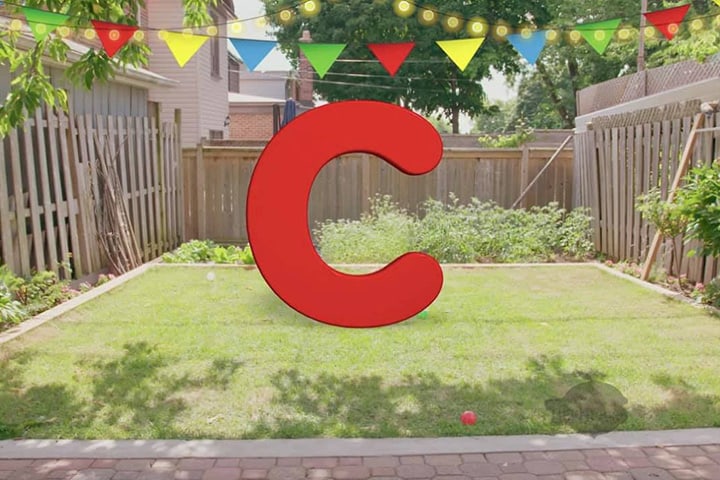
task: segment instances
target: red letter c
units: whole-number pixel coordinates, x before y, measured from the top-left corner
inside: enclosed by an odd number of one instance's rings
[[[349,275],[334,270],[322,260],[313,246],[307,215],[309,199],[313,182],[323,167],[335,158],[348,153],[361,152],[376,155],[408,175],[427,174],[438,165],[442,157],[442,140],[434,127],[419,115],[395,105],[372,101],[346,101],[326,105],[306,112],[287,125],[269,142],[258,161],[251,178],[247,201],[247,232],[257,267],[272,290],[289,306],[306,316],[327,324],[344,327],[365,328],[385,326],[409,319],[429,306],[439,295],[443,282],[442,268],[431,256],[416,252],[403,255],[379,271],[364,275]]]

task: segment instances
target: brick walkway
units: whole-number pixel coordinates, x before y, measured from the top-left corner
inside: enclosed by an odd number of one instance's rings
[[[357,480],[424,479],[447,480],[711,480],[720,480],[720,444],[712,445],[654,448],[625,448],[473,454],[452,454],[416,456],[236,458],[118,459],[0,459],[0,479],[17,480],[52,479],[90,480],[224,480],[258,479],[281,480],[315,479]]]

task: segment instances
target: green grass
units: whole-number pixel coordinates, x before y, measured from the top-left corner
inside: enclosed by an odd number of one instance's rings
[[[588,266],[466,269],[446,272],[444,289],[426,318],[374,330],[345,330],[313,322],[291,310],[275,297],[258,272],[234,268],[158,268],[0,348],[0,437],[51,438],[262,438],[447,436],[496,434],[567,433],[575,429],[546,410],[545,400],[562,397],[569,389],[591,378],[615,386],[627,400],[627,419],[616,429],[625,430],[720,426],[720,319]],[[462,426],[458,416],[467,409],[479,414],[476,426]],[[215,271],[216,281],[207,281],[208,271]]]

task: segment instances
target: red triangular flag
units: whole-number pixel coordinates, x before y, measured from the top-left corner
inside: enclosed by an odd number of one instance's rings
[[[668,40],[671,40],[679,30],[679,25],[683,20],[689,9],[691,4],[665,9],[653,12],[649,12],[644,14],[648,21],[654,25]]]
[[[95,20],[91,20],[95,30],[108,56],[112,58],[118,50],[124,46],[138,29],[138,27],[129,25],[106,22]]]
[[[392,77],[394,76],[415,45],[414,41],[406,43],[394,43],[372,44],[368,44],[368,47]]]

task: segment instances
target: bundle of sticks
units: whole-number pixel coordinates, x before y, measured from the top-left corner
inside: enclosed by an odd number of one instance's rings
[[[142,255],[132,227],[124,199],[123,187],[117,174],[116,163],[119,151],[113,155],[106,141],[103,145],[100,141],[96,131],[94,135],[94,141],[98,166],[97,171],[100,182],[99,189],[102,199],[94,199],[96,224],[99,243],[107,259],[114,274],[122,274],[142,265]]]

